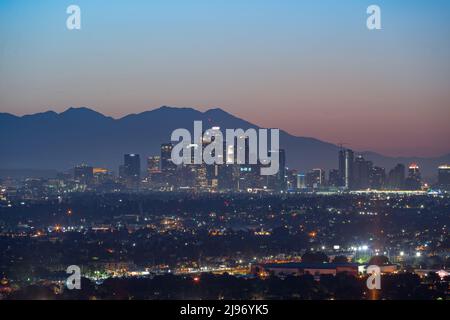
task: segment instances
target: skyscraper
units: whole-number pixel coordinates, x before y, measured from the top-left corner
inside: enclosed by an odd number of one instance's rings
[[[449,190],[450,188],[450,166],[448,165],[443,165],[438,168],[438,186],[444,189]]]
[[[140,183],[141,169],[140,158],[139,154],[124,154],[124,163],[122,169],[121,175],[125,182],[127,188],[137,190],[135,189],[139,189]]]
[[[408,176],[405,182],[406,189],[409,190],[419,190],[421,187],[421,175],[419,166],[415,163],[411,163],[408,169]]]
[[[149,156],[147,160],[147,171],[149,175],[153,174],[154,173],[160,173],[161,171],[161,166],[160,161],[161,163],[161,157],[159,156]]]
[[[286,191],[287,187],[286,178],[286,157],[285,150],[283,149],[279,149],[279,170],[277,176],[277,191]]]
[[[307,173],[306,178],[306,184],[308,188],[317,189],[323,187],[325,180],[325,171],[322,169],[316,168],[318,169],[314,169]]]
[[[388,178],[388,186],[389,188],[399,190],[404,188],[405,184],[405,166],[402,164],[397,164],[396,167],[391,170],[390,170]]]
[[[333,169],[329,171],[329,180],[328,178],[329,186],[331,187],[335,187],[335,188],[343,186],[342,185],[342,181],[341,176],[339,170]]]
[[[341,187],[345,187],[345,153],[346,155],[345,149],[341,149],[339,152],[338,160],[339,164],[338,173],[339,171],[339,181],[337,186]]]
[[[161,144],[161,171],[164,173],[171,172],[173,173],[176,169],[176,165],[172,162],[171,155],[173,147],[173,144],[169,143],[165,143],[167,144]]]
[[[354,164],[354,186],[352,186],[356,189],[368,189],[370,186],[370,174],[372,170],[372,162],[368,161],[367,161],[360,155],[355,159]]]
[[[307,188],[306,181],[306,175],[302,173],[299,173],[297,176],[297,189],[299,190],[303,190]]]
[[[339,152],[339,172],[341,179],[342,184],[341,186],[346,188],[344,189],[352,189],[354,184],[354,178],[353,180],[354,170],[354,153],[352,150],[348,149],[341,149]]]
[[[380,167],[375,166],[371,169],[370,176],[370,186],[372,189],[379,190],[384,188],[386,183],[386,174],[385,169]]]

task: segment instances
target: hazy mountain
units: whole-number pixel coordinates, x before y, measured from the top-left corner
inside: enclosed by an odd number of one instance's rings
[[[140,153],[143,167],[147,156],[159,154],[160,143],[169,142],[172,131],[177,128],[186,128],[192,130],[194,120],[203,121],[204,130],[213,126],[225,128],[257,128],[257,126],[217,108],[202,112],[189,108],[180,108],[162,107],[158,109],[137,114],[131,114],[119,119],[113,119],[87,108],[71,108],[59,114],[52,111],[19,117],[10,114],[0,113],[0,169],[50,169],[65,170],[81,163],[106,167],[116,171],[125,153]],[[337,158],[338,146],[312,138],[294,136],[281,131],[281,147],[286,149],[287,165],[304,171],[317,167],[328,169],[337,167]],[[418,162],[423,168],[424,175],[436,175],[436,167],[440,164],[450,162],[450,154],[439,158],[393,158],[366,151],[367,159],[373,160],[375,164],[389,169],[398,163]]]

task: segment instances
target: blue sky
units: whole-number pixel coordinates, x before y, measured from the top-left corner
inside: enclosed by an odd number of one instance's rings
[[[296,0],[77,0],[0,0],[0,112],[8,112],[20,115],[48,110],[62,111],[71,106],[87,106],[114,117],[155,108],[161,105],[190,106],[203,110],[217,106],[263,126],[280,127],[294,134],[315,137],[332,142],[346,141],[355,148],[370,149],[392,155],[434,155],[450,152],[450,106],[450,2],[443,0],[426,1]],[[366,7],[375,3],[382,8],[382,31],[369,31],[366,27]],[[72,3],[81,7],[82,31],[66,30],[66,9]]]

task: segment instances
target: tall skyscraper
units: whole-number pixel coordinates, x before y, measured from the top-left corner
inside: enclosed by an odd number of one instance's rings
[[[339,182],[337,186],[341,187],[345,187],[345,171],[346,173],[345,166],[346,149],[341,149],[339,152],[338,160],[339,166],[338,170],[339,174]]]
[[[285,150],[283,149],[279,149],[279,170],[277,176],[277,191],[286,191],[287,187],[286,176],[286,157]]]
[[[441,188],[448,190],[450,190],[450,165],[443,165],[438,168],[438,186]]]
[[[417,190],[421,189],[421,175],[419,166],[415,163],[411,163],[408,169],[408,176],[405,182],[406,189],[409,190]]]
[[[361,155],[357,157],[356,158],[354,162],[354,186],[352,186],[356,189],[368,189],[370,186],[370,174],[372,170],[372,162],[368,161],[366,161]]]
[[[380,167],[375,166],[371,169],[370,176],[370,186],[371,188],[376,190],[380,190],[384,188],[386,183],[386,174],[385,169]]]
[[[396,167],[389,171],[388,180],[388,186],[390,189],[394,189],[399,190],[404,188],[405,186],[405,166],[402,164],[397,164]]]
[[[353,180],[354,170],[354,153],[352,150],[348,149],[341,149],[339,152],[339,172],[341,179],[342,183],[342,187],[345,187],[345,189],[352,189],[354,184],[354,178]]]
[[[164,173],[171,172],[175,172],[176,170],[176,165],[172,162],[171,157],[172,150],[173,148],[173,144],[169,143],[165,143],[167,144],[161,144],[161,171]]]
[[[124,154],[124,163],[121,169],[121,176],[125,181],[127,188],[132,189],[139,189],[140,183],[141,171],[141,167],[140,158],[139,154]]]

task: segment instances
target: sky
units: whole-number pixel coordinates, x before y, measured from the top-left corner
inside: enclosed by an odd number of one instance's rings
[[[343,143],[357,150],[370,150],[393,156],[435,156],[450,153],[450,1],[446,0],[302,0],[0,0],[0,111],[20,115],[53,110],[61,113],[69,107],[88,107],[113,117],[155,109],[163,105],[195,108],[202,111],[219,107],[237,116],[264,127],[281,128],[295,135],[312,137],[334,143]],[[81,9],[81,30],[67,30],[66,25],[66,7],[76,3]],[[381,8],[382,30],[367,30],[367,6],[375,4]]]

